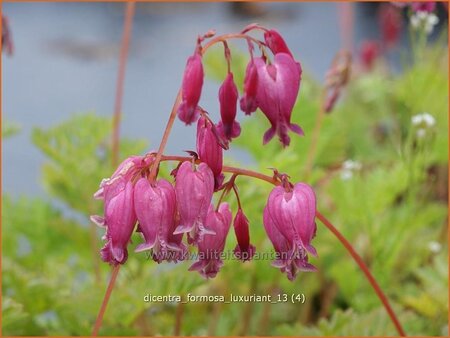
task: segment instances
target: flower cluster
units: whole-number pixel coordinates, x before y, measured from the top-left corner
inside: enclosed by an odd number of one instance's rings
[[[416,128],[416,136],[419,138],[424,138],[436,124],[435,118],[430,114],[428,113],[421,113],[423,114],[419,114],[412,116],[411,121],[412,125]]]
[[[190,266],[189,271],[197,271],[206,278],[214,278],[223,265],[222,256],[232,222],[237,241],[234,251],[235,257],[244,262],[252,259],[256,249],[250,240],[249,222],[241,204],[236,182],[239,173],[234,173],[227,179],[223,161],[223,152],[232,140],[241,134],[240,124],[236,120],[238,101],[244,114],[251,114],[258,108],[265,114],[271,125],[264,135],[264,144],[276,134],[284,146],[289,145],[288,129],[302,135],[302,128],[290,122],[292,110],[300,88],[301,66],[294,59],[284,40],[278,32],[255,25],[251,25],[238,35],[248,42],[251,58],[247,67],[244,85],[244,92],[240,99],[230,65],[231,53],[226,40],[216,40],[224,44],[228,71],[218,93],[221,120],[217,123],[213,122],[206,111],[199,105],[204,75],[202,63],[203,48],[200,44],[213,33],[199,37],[194,54],[188,58],[182,84],[181,101],[176,112],[181,121],[188,125],[196,122],[196,152],[190,151],[191,157],[165,156],[160,153],[151,152],[143,156],[132,156],[122,162],[110,178],[104,179],[94,197],[104,200],[104,216],[90,216],[93,222],[106,228],[101,256],[104,261],[114,265],[126,263],[128,255],[128,245],[134,231],[139,232],[144,242],[137,245],[135,252],[148,252],[154,261],[160,263],[164,261],[175,262],[186,260],[191,246],[198,249],[198,260]],[[315,271],[314,267],[308,262],[308,254],[317,255],[311,241],[315,235],[316,198],[312,188],[304,183],[291,184],[287,175],[275,172],[272,181],[276,186],[270,194],[263,215],[264,228],[278,255],[273,264],[293,280],[299,271]],[[178,166],[171,172],[175,182],[156,177],[161,159],[179,161]],[[234,215],[228,203],[221,200],[232,190],[235,194],[238,207]],[[245,33],[254,29],[263,29],[264,41],[251,38]],[[262,50],[262,57],[253,57],[253,42]],[[273,60],[269,61],[267,49],[274,54]],[[221,195],[214,203],[214,193]]]
[[[230,66],[231,53],[227,43],[224,43],[225,55],[228,66],[228,72],[219,90],[219,100],[221,120],[216,126],[219,134],[226,143],[239,136],[241,131],[240,125],[236,118],[238,100],[240,108],[246,115],[250,115],[259,108],[267,118],[271,125],[264,135],[263,140],[264,145],[277,135],[283,146],[288,146],[290,142],[288,130],[303,136],[303,132],[299,125],[291,123],[291,114],[299,92],[302,70],[300,63],[295,60],[285,41],[277,31],[267,29],[258,25],[251,25],[243,31],[242,35],[248,41],[250,58],[247,68],[243,86],[245,90],[239,101],[239,95]],[[193,55],[188,58],[184,73],[182,85],[182,102],[178,110],[178,116],[187,126],[198,120],[203,110],[199,105],[203,84],[204,73],[202,63],[202,48],[201,44],[204,38],[200,37]],[[264,41],[257,40],[245,33],[257,29],[264,30]],[[255,57],[253,44],[257,44],[261,51],[261,57]],[[268,49],[273,53],[273,61],[268,58]]]

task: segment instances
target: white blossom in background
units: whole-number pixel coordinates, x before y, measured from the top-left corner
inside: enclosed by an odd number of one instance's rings
[[[434,241],[430,241],[428,244],[428,248],[432,253],[436,253],[435,254],[440,252],[442,248],[442,245],[438,242]]]
[[[352,178],[354,173],[355,172],[361,170],[362,166],[360,162],[351,160],[347,160],[343,162],[341,170],[341,179],[344,180],[348,180]]]
[[[438,24],[439,20],[437,16],[433,13],[428,12],[424,11],[419,11],[417,12],[411,16],[410,21],[411,24],[414,29],[418,29],[423,28],[425,31],[427,35],[431,34],[435,26]]]
[[[419,138],[423,138],[427,135],[427,130],[435,126],[436,122],[435,118],[430,114],[426,112],[412,116],[411,121],[413,126],[418,127],[417,131],[416,132],[416,136]]]

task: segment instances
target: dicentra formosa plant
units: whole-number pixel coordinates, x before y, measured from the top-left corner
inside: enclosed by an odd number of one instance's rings
[[[94,335],[98,331],[107,301],[120,265],[126,262],[128,255],[127,248],[134,230],[141,233],[144,241],[136,247],[136,252],[149,251],[155,262],[170,261],[178,262],[187,258],[187,244],[198,248],[199,258],[189,269],[197,271],[206,278],[215,277],[223,264],[221,257],[233,217],[230,206],[221,199],[233,190],[238,204],[233,223],[237,243],[233,254],[242,261],[251,260],[256,250],[250,241],[249,222],[245,215],[239,197],[236,180],[241,175],[263,180],[276,185],[268,197],[262,216],[265,230],[277,254],[277,258],[272,264],[286,274],[290,280],[294,280],[300,271],[315,271],[315,267],[308,262],[308,255],[317,256],[317,252],[311,243],[316,233],[316,216],[338,237],[366,275],[388,311],[400,334],[404,334],[386,298],[363,261],[337,229],[316,210],[316,196],[311,186],[303,182],[294,183],[290,181],[289,176],[274,169],[272,176],[223,164],[223,150],[227,150],[233,139],[239,137],[242,128],[236,119],[238,105],[245,114],[250,115],[258,109],[267,117],[271,127],[263,134],[263,144],[267,143],[276,135],[284,148],[290,144],[289,130],[303,136],[301,127],[291,122],[291,113],[299,92],[302,72],[301,64],[296,60],[279,32],[252,23],[239,33],[218,36],[212,31],[198,37],[193,55],[188,58],[181,87],[173,108],[158,151],[153,151],[141,156],[132,156],[123,161],[111,177],[102,181],[94,198],[104,199],[104,216],[91,216],[92,221],[106,228],[104,239],[107,243],[101,250],[101,258],[115,267],[107,293],[94,329]],[[204,76],[202,57],[209,47],[218,43],[223,43],[227,74],[218,94],[221,120],[216,124],[200,105]],[[163,155],[164,149],[176,116],[187,125],[197,123],[196,152],[190,152],[190,157]],[[240,100],[231,67],[231,51],[227,42],[232,39],[246,40],[250,57],[247,67],[243,86],[244,90]],[[161,161],[178,161],[178,166],[172,172],[174,183],[158,177],[158,169]],[[262,30],[264,39],[260,40],[248,33]],[[211,203],[215,192],[220,195],[216,206]],[[256,46],[260,55],[256,56]]]

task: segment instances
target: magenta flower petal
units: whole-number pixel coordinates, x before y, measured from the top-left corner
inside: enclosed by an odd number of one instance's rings
[[[249,115],[255,111],[258,107],[256,98],[258,87],[258,72],[254,63],[253,58],[247,65],[245,77],[244,82],[244,92],[243,96],[240,100],[240,109],[247,115]]]
[[[280,53],[285,53],[293,57],[293,56],[287,45],[285,41],[279,33],[278,31],[272,29],[265,32],[264,35],[265,42],[274,55]]]
[[[235,256],[239,259],[243,261],[247,261],[252,259],[255,253],[255,247],[250,244],[249,226],[249,222],[242,210],[243,209],[239,209],[236,215],[233,223],[234,227],[235,233],[238,243],[234,251]]]
[[[272,139],[276,133],[284,146],[289,145],[290,141],[288,134],[288,129],[302,136],[304,131],[297,125],[291,123],[291,115],[298,93],[300,87],[301,73],[301,66],[299,71],[299,64],[295,62],[292,57],[285,53],[279,53],[275,55],[274,62],[267,66],[262,58],[255,58],[254,60],[258,73],[258,84],[257,99],[258,105],[261,110],[266,116],[271,124],[271,128],[265,133],[263,143],[265,144]]]
[[[128,254],[127,247],[137,219],[134,208],[134,189],[132,181],[139,173],[142,168],[149,165],[152,157],[131,156],[121,163],[111,177],[103,180],[100,185],[100,189],[94,194],[95,198],[104,200],[104,217],[95,215],[91,216],[91,220],[95,223],[106,228],[106,232],[104,238],[107,242],[101,251],[101,256],[104,261],[114,265],[125,263]]]
[[[237,111],[238,91],[233,79],[233,74],[230,72],[221,86],[219,90],[219,99],[220,107],[221,121],[218,126],[218,128],[227,140],[231,141],[231,139],[239,136],[241,131],[239,123],[235,120]]]
[[[316,225],[315,221],[316,207],[316,200],[314,192],[311,187],[303,183],[296,183],[291,190],[281,186],[275,187],[270,194],[264,212],[264,225],[267,233],[274,246],[275,250],[280,255],[273,265],[287,273],[289,279],[294,279],[298,270],[303,271],[315,271],[315,267],[308,263],[307,252],[317,257],[317,250],[311,245],[311,241],[316,233]]]
[[[212,125],[210,121],[203,117],[201,117],[198,122],[197,127],[197,152],[201,161],[207,164],[212,171],[214,175],[214,186],[215,190],[220,187],[223,182],[224,176],[222,173],[223,159],[223,149],[219,144],[216,136],[212,130]]]
[[[411,5],[412,10],[415,12],[421,11],[430,13],[435,11],[436,7],[436,2],[432,1],[425,1],[423,2],[413,2]]]
[[[191,271],[197,271],[206,278],[212,278],[216,276],[223,264],[221,257],[225,244],[227,235],[231,224],[232,216],[228,203],[221,203],[217,212],[215,211],[212,205],[210,205],[207,216],[206,221],[207,226],[215,232],[215,235],[204,236],[201,241],[198,242],[198,250],[199,260],[192,265],[189,269]]]
[[[152,249],[152,255],[154,260],[159,263],[164,260],[171,261],[177,261],[184,258],[186,251],[186,247],[181,243],[182,235],[173,235],[176,225],[175,221],[176,209],[176,201],[175,190],[169,182],[163,179],[157,181],[152,185],[146,178],[142,178],[135,184],[134,198],[136,215],[139,222],[139,229],[146,242],[138,246],[136,250],[138,252]]]
[[[203,83],[204,74],[201,56],[198,53],[188,58],[183,78],[182,87],[182,101],[178,110],[178,115],[181,121],[182,121],[187,125],[189,125],[196,121],[199,115],[198,107],[198,103],[200,99]]]
[[[175,234],[188,233],[188,242],[197,244],[205,234],[214,234],[214,231],[205,227],[205,222],[214,189],[214,176],[207,164],[201,162],[196,169],[191,162],[183,162],[177,171],[175,187],[178,209],[180,217],[180,223],[173,233]]]

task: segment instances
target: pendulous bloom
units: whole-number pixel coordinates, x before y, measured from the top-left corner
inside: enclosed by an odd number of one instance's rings
[[[137,156],[132,156],[123,161],[111,177],[102,181],[100,185],[100,189],[94,194],[95,199],[104,199],[104,217],[95,215],[91,216],[91,220],[95,223],[100,226],[106,227],[106,235],[102,238],[107,241],[101,251],[101,256],[103,261],[108,262],[113,265],[125,263],[128,255],[127,246],[129,242],[137,220],[134,208],[134,200],[133,195],[134,189],[132,179],[138,174],[141,169],[149,163],[149,158]]]
[[[315,249],[311,244],[311,240],[315,236],[316,228],[315,220],[316,206],[316,200],[314,192],[310,186],[304,183],[298,183],[291,187],[278,186],[273,189],[269,196],[266,207],[270,216],[274,222],[278,230],[282,233],[284,237],[291,241],[292,246],[300,250],[305,250],[315,256],[317,253]]]
[[[188,242],[196,244],[200,241],[205,234],[214,234],[214,232],[206,227],[205,222],[214,189],[214,175],[206,163],[200,163],[197,168],[190,162],[183,162],[177,171],[176,178],[175,187],[178,209],[180,217],[180,223],[173,234],[188,233]]]
[[[197,271],[206,278],[212,278],[216,276],[223,264],[221,257],[225,244],[227,235],[231,224],[232,216],[228,203],[221,203],[217,211],[213,209],[215,208],[210,204],[206,220],[206,225],[215,232],[215,235],[206,235],[198,242],[198,250],[199,260],[192,265],[189,269],[191,271]]]
[[[240,100],[240,109],[247,115],[249,115],[255,111],[258,107],[256,99],[257,92],[258,86],[258,73],[256,68],[253,57],[249,62],[246,68],[246,72],[244,80],[244,84],[243,95]]]
[[[411,7],[414,12],[426,12],[431,13],[435,11],[436,7],[436,2],[432,1],[426,1],[422,2],[412,2]]]
[[[213,173],[214,175],[214,190],[218,189],[222,184],[224,179],[224,175],[222,174],[223,158],[223,149],[219,144],[217,138],[212,129],[213,127],[212,123],[205,117],[200,117],[200,118],[197,124],[197,152],[201,161],[207,164]]]
[[[389,4],[381,4],[378,15],[379,23],[381,34],[382,41],[384,46],[389,47],[395,46],[399,40],[402,27],[402,16],[400,10],[396,7]]]
[[[187,125],[189,125],[196,121],[199,115],[198,104],[201,94],[204,75],[201,54],[196,53],[188,58],[182,82],[182,101],[178,110],[178,115],[181,121],[182,121]]]
[[[299,71],[299,64],[292,57],[285,53],[279,53],[275,55],[273,63],[266,65],[265,61],[261,58],[255,58],[254,61],[258,75],[258,80],[256,100],[259,107],[269,120],[271,127],[264,133],[263,144],[268,142],[277,134],[283,146],[288,146],[290,142],[290,138],[288,135],[288,129],[300,135],[304,134],[300,126],[291,123],[291,118],[292,110],[296,101],[300,86],[301,74],[301,66]]]
[[[266,205],[263,215],[263,221],[266,232],[269,238],[272,243],[277,254],[277,259],[271,263],[273,266],[280,269],[282,273],[286,273],[287,277],[291,281],[295,279],[299,271],[316,271],[316,268],[308,262],[308,258],[304,250],[296,250],[292,244],[292,241],[288,240],[278,229],[275,224]]]
[[[362,65],[365,70],[371,70],[373,67],[377,58],[380,56],[380,48],[377,41],[371,40],[366,40],[361,44],[360,53],[360,58]]]
[[[135,251],[140,252],[147,250],[152,250],[152,256],[155,261],[159,263],[164,260],[169,261],[178,261],[184,259],[186,252],[186,248],[182,241],[183,234],[174,235],[173,233],[177,225],[176,220],[176,200],[175,189],[168,181],[161,179],[151,184],[147,178],[140,178],[135,185],[134,194],[134,200],[135,210],[139,224],[138,228],[144,238],[145,243],[138,245]]]
[[[239,259],[243,261],[248,261],[252,259],[255,253],[255,247],[250,244],[249,226],[249,222],[241,208],[239,208],[234,220],[233,224],[235,233],[238,243],[234,250],[234,255]]]
[[[235,120],[237,112],[238,91],[233,79],[233,75],[230,71],[226,78],[221,86],[219,90],[219,97],[221,120],[218,125],[218,128],[222,135],[229,141],[239,136],[241,131],[239,123]]]
[[[271,30],[267,30],[264,34],[264,38],[265,42],[274,55],[280,53],[285,53],[289,55],[293,58],[293,56],[286,43],[278,31],[277,31],[273,29]]]

